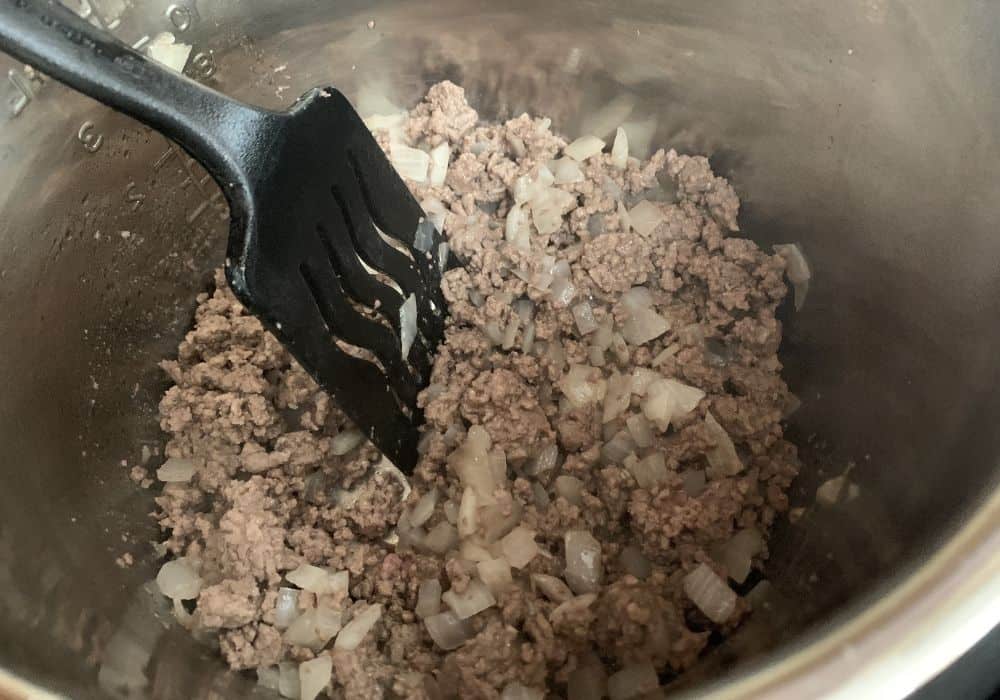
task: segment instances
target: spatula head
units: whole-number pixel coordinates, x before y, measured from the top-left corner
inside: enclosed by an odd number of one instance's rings
[[[418,427],[423,419],[415,398],[429,380],[433,354],[444,333],[445,305],[440,289],[442,262],[448,249],[347,99],[333,87],[311,91],[286,113],[271,115],[247,142],[245,185],[234,185],[230,195],[232,221],[226,264],[227,277],[236,295],[277,336],[299,362],[384,453],[402,470],[409,473],[417,461]],[[401,311],[411,294],[416,303],[416,337],[404,358],[402,337],[410,330],[401,321]]]

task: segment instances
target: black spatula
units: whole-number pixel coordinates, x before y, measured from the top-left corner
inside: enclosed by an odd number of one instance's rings
[[[273,112],[234,101],[148,59],[52,0],[0,0],[0,49],[77,90],[160,131],[195,157],[222,187],[230,206],[231,226],[225,265],[229,283],[240,300],[280,339],[299,362],[398,467],[409,474],[415,464],[420,414],[416,394],[429,380],[432,355],[443,334],[445,307],[440,291],[440,274],[448,256],[447,248],[346,98],[333,88],[311,90],[286,112]],[[412,336],[409,324],[401,321],[401,310],[407,317],[415,302],[417,335],[404,357],[401,336]]]

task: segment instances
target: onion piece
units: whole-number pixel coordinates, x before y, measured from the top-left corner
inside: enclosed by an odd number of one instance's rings
[[[329,655],[323,654],[311,660],[303,662],[299,666],[300,696],[301,700],[313,700],[323,691],[330,681],[332,673],[332,660]]]
[[[191,600],[197,598],[203,583],[197,572],[190,562],[186,557],[181,557],[165,563],[160,569],[156,577],[157,586],[163,595],[174,600]]]
[[[299,590],[286,587],[280,587],[277,594],[274,611],[274,627],[279,630],[283,630],[290,626],[300,614],[298,606]]]
[[[412,509],[409,515],[409,522],[412,526],[417,527],[423,526],[430,518],[433,514],[439,498],[439,492],[436,487],[432,487],[428,492],[421,497]]]
[[[636,367],[633,371],[631,389],[632,393],[641,396],[645,396],[650,385],[662,377],[657,371],[642,367]]]
[[[603,576],[602,552],[601,545],[589,532],[581,530],[572,530],[566,532],[564,537],[566,566],[564,578],[571,589],[578,594],[595,593],[599,590]]]
[[[526,251],[530,250],[530,227],[527,213],[524,209],[522,204],[514,204],[509,210],[505,222],[505,240],[515,247],[521,250]]]
[[[795,307],[798,312],[803,308],[809,289],[809,284],[811,277],[811,270],[800,245],[796,243],[773,245],[773,251],[786,260],[786,273],[793,286]]]
[[[584,301],[573,306],[571,310],[578,330],[581,336],[587,335],[597,330],[598,325],[594,317],[593,311],[589,302]]]
[[[459,552],[462,559],[476,563],[492,560],[495,556],[487,548],[471,539],[462,541]]]
[[[441,603],[442,587],[440,581],[435,578],[422,581],[418,590],[418,597],[414,612],[419,618],[424,619],[440,613]]]
[[[563,153],[567,156],[579,162],[582,162],[596,155],[600,154],[605,146],[605,142],[594,136],[584,136],[577,139],[565,147]]]
[[[615,371],[607,381],[607,386],[603,407],[602,422],[607,423],[615,419],[628,409],[630,403],[632,379],[629,375],[622,375]]]
[[[462,495],[458,516],[457,528],[459,537],[463,538],[473,535],[478,528],[477,510],[478,506],[478,501],[475,490],[470,487],[466,487]]]
[[[620,302],[629,315],[631,315],[646,309],[652,308],[654,302],[651,294],[647,287],[643,286],[634,286],[622,294]]]
[[[619,556],[619,561],[624,571],[640,580],[644,580],[650,576],[652,572],[652,565],[639,548],[633,545],[630,545],[623,548]]]
[[[738,532],[724,544],[712,550],[712,559],[725,568],[728,576],[738,584],[742,584],[750,573],[752,565],[752,559],[764,550],[764,541],[759,531],[751,527]]]
[[[175,35],[170,32],[160,32],[146,45],[146,53],[153,60],[178,73],[182,73],[192,50],[192,46],[176,41]]]
[[[665,456],[661,453],[657,452],[648,456],[641,460],[637,460],[630,466],[626,464],[638,484],[640,488],[648,490],[652,488],[666,480],[668,473],[665,462]]]
[[[479,514],[479,518],[482,525],[483,538],[486,543],[493,543],[509,534],[521,521],[523,513],[523,506],[519,500],[514,499],[509,512],[505,514],[503,506],[496,504],[483,508]]]
[[[497,558],[478,562],[476,566],[478,575],[480,579],[495,597],[507,590],[513,585],[513,581],[510,564],[503,558]]]
[[[424,623],[429,635],[436,645],[443,650],[448,651],[458,648],[466,641],[476,635],[470,621],[461,619],[451,611],[446,611],[439,614],[425,618]]]
[[[816,502],[823,507],[832,507],[841,501],[847,491],[849,483],[846,472],[845,474],[832,478],[824,482],[817,488],[816,495]]]
[[[545,235],[557,232],[562,225],[564,215],[573,209],[577,203],[576,195],[554,187],[548,187],[535,192],[529,203],[534,224],[539,233]]]
[[[448,170],[450,155],[450,147],[448,143],[442,143],[430,151],[430,165],[429,184],[436,186],[444,185]]]
[[[651,341],[667,332],[671,327],[670,321],[650,308],[636,310],[630,314],[622,329],[622,335],[631,346],[640,346]]]
[[[417,316],[418,314],[415,295],[410,294],[400,308],[400,339],[402,355],[404,359],[408,357],[409,352],[416,337],[417,331]]]
[[[454,548],[458,544],[459,538],[456,528],[447,521],[442,521],[432,528],[423,539],[423,545],[429,550],[435,553],[442,555]]]
[[[283,661],[278,665],[279,673],[279,691],[280,695],[291,700],[298,700],[300,696],[300,681],[297,663]]]
[[[650,236],[653,232],[665,219],[663,212],[657,205],[647,200],[642,200],[629,211],[629,217],[632,227],[641,235],[645,237]]]
[[[622,464],[627,457],[634,452],[636,446],[627,430],[619,430],[614,436],[601,447],[601,455],[602,461],[606,464]]]
[[[288,581],[302,589],[319,595],[336,594],[346,593],[349,583],[349,573],[345,570],[335,574],[325,569],[311,565],[307,563],[303,563],[294,570],[287,573],[285,577]]]
[[[432,223],[439,232],[443,233],[445,230],[445,222],[449,211],[440,200],[432,198],[427,198],[421,202],[421,206],[427,216],[428,220]]]
[[[738,597],[710,567],[703,563],[684,577],[683,588],[686,595],[709,619],[718,624],[724,623],[733,615]]]
[[[706,452],[706,457],[709,463],[707,474],[710,478],[717,479],[729,476],[734,476],[743,471],[744,466],[740,460],[730,436],[710,412],[706,412],[705,425],[710,439],[714,442],[715,446]]]
[[[563,184],[571,184],[584,181],[584,175],[577,161],[570,158],[562,158],[549,163],[550,169],[554,176],[554,182],[556,185]]]
[[[611,152],[611,163],[614,168],[621,170],[626,169],[629,152],[629,147],[628,138],[625,129],[618,126]]]
[[[490,590],[483,582],[476,580],[470,580],[463,592],[459,593],[452,589],[442,594],[442,601],[449,606],[459,619],[467,619],[495,605],[496,600]]]
[[[419,149],[409,147],[399,142],[391,143],[390,152],[390,161],[401,177],[416,183],[426,182],[431,157],[425,152]]]
[[[606,394],[607,384],[603,378],[600,371],[585,365],[573,364],[567,374],[560,379],[558,386],[566,397],[575,408],[582,408],[602,400]]]
[[[634,120],[624,122],[621,126],[626,131],[629,136],[630,150],[632,156],[641,159],[645,158],[649,155],[657,125],[656,118],[650,118],[645,120]]]
[[[651,425],[648,419],[642,414],[635,414],[626,419],[626,424],[628,431],[636,445],[640,448],[645,448],[649,447],[653,444],[654,438]]]
[[[449,465],[459,477],[463,485],[474,489],[480,505],[488,505],[496,503],[494,493],[501,484],[497,482],[490,464],[489,451],[491,447],[490,436],[482,426],[474,425],[469,428],[466,439],[460,447],[449,455],[448,460]]]
[[[559,578],[545,574],[532,574],[530,579],[534,587],[554,603],[560,604],[572,599],[574,595],[569,586]]]
[[[383,609],[381,604],[373,604],[364,609],[361,613],[355,615],[347,625],[340,631],[334,644],[334,650],[352,650],[357,648],[381,617]]]
[[[516,682],[512,682],[505,686],[501,695],[501,700],[544,700],[546,695],[544,690],[528,687]]]
[[[657,690],[660,686],[657,672],[651,663],[647,662],[625,665],[620,671],[608,677],[608,693],[611,700],[629,700],[640,697]]]
[[[157,477],[160,481],[168,483],[176,483],[189,482],[195,473],[196,469],[194,460],[189,458],[183,458],[171,457],[164,462],[157,470]]]
[[[306,647],[316,651],[322,649],[342,628],[342,612],[323,607],[307,609],[290,624],[283,634],[283,639],[289,644]]]
[[[538,547],[535,541],[535,531],[519,526],[512,530],[499,541],[502,554],[512,567],[522,569],[535,558],[539,551]]]
[[[681,383],[675,380],[662,378],[653,382],[648,386],[645,398],[641,401],[640,406],[644,414],[661,432],[666,431],[671,422],[675,421],[691,413],[706,395],[699,389]]]
[[[277,666],[260,666],[256,668],[256,673],[258,680],[258,684],[267,689],[277,692],[279,691],[279,683],[280,673]]]
[[[547,444],[540,449],[533,460],[529,471],[530,475],[535,476],[554,469],[558,463],[559,455],[558,445],[555,442]]]
[[[365,437],[363,433],[356,429],[348,429],[341,432],[334,436],[331,442],[331,453],[336,456],[340,456],[348,453],[365,441]]]
[[[576,288],[570,277],[566,276],[554,276],[547,288],[550,294],[553,304],[559,308],[568,306],[576,294]]]
[[[582,497],[583,485],[580,479],[567,475],[561,475],[555,479],[555,490],[558,496],[563,498],[568,502],[579,507],[583,501]]]

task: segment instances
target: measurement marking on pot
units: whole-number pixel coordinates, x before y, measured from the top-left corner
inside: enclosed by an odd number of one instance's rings
[[[8,70],[8,79],[18,93],[9,100],[12,118],[19,116],[33,99],[44,82],[43,75],[27,66],[20,70],[13,68]]]
[[[126,188],[125,195],[125,202],[130,205],[133,211],[137,211],[146,199],[146,194],[139,190],[135,182],[129,182]]]
[[[176,171],[183,178],[177,186],[181,190],[187,191],[192,185],[196,192],[206,196],[188,212],[186,217],[187,223],[193,223],[207,211],[214,209],[221,221],[228,217],[228,208],[220,190],[211,188],[212,178],[208,173],[200,172],[196,161],[177,149],[173,144],[169,144],[167,148],[154,162],[152,166],[153,173],[161,171],[165,165],[176,157],[180,159],[179,166]]]
[[[103,144],[104,138],[102,134],[96,132],[96,126],[92,121],[88,120],[81,125],[77,133],[77,138],[83,146],[88,152],[93,153],[99,150]]]
[[[209,51],[203,51],[194,55],[190,64],[190,71],[195,78],[206,79],[214,75],[216,69],[216,65],[213,52]]]
[[[167,17],[179,32],[184,32],[191,28],[199,19],[197,12],[193,6],[178,4],[172,4],[167,8],[165,13]]]

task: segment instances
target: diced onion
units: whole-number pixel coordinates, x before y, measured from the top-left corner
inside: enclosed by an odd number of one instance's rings
[[[400,340],[403,359],[407,358],[417,333],[417,318],[418,314],[415,295],[410,294],[400,308]]]
[[[478,505],[478,501],[475,490],[467,486],[462,495],[458,516],[457,526],[459,537],[468,537],[475,533],[478,528],[477,511]]]
[[[530,250],[530,229],[527,212],[524,209],[524,205],[520,204],[515,204],[509,208],[505,223],[505,240],[512,245],[517,248],[525,251]]]
[[[603,407],[602,422],[607,423],[615,419],[623,413],[630,405],[632,381],[630,375],[620,375],[616,370],[607,381],[607,387]]]
[[[626,419],[626,425],[631,436],[636,444],[639,448],[647,448],[653,444],[654,437],[651,425],[648,419],[643,415],[639,414],[635,414]]]
[[[589,302],[584,301],[573,306],[571,310],[578,330],[581,336],[585,336],[597,330],[598,325],[594,317],[593,311]]]
[[[495,478],[490,463],[489,451],[491,446],[489,435],[482,426],[474,425],[469,428],[465,442],[448,457],[448,463],[459,477],[463,485],[475,489],[479,505],[487,505],[496,503],[494,492],[500,485]]]
[[[577,161],[570,158],[563,158],[551,162],[549,165],[554,177],[554,184],[573,184],[584,180],[584,175]]]
[[[638,310],[630,314],[622,329],[622,335],[631,346],[640,346],[651,341],[667,332],[671,327],[670,321],[650,308]]]
[[[160,569],[156,578],[157,585],[164,596],[176,600],[191,600],[197,598],[202,586],[202,580],[187,558],[182,557],[165,563]]]
[[[390,160],[401,177],[417,183],[426,182],[431,157],[425,152],[419,149],[409,147],[401,143],[396,142],[391,145],[390,154]]]
[[[744,468],[739,458],[731,438],[710,412],[706,412],[705,424],[710,438],[714,443],[714,447],[705,452],[710,467],[708,475],[716,479],[739,474]]]
[[[526,528],[517,526],[500,540],[501,551],[504,557],[512,567],[521,569],[531,562],[538,553],[538,547],[535,541],[535,532]]]
[[[279,669],[279,692],[281,696],[293,700],[298,700],[300,696],[300,681],[298,669],[298,665],[292,662],[281,662],[278,667]]]
[[[267,689],[277,692],[279,689],[279,683],[280,673],[277,666],[259,666],[256,670],[258,680],[258,684]]]
[[[303,662],[299,666],[300,694],[301,700],[314,700],[325,688],[330,681],[332,672],[332,660],[329,655],[323,654],[313,659]]]
[[[710,567],[703,563],[685,576],[683,583],[683,589],[690,600],[712,621],[719,624],[725,623],[731,616],[735,609],[737,598],[736,594],[726,584]]]
[[[513,581],[510,564],[503,558],[497,558],[478,562],[476,566],[478,575],[480,579],[495,597],[508,589],[513,585]]]
[[[647,200],[642,200],[636,206],[629,210],[629,217],[632,227],[641,235],[647,237],[665,220],[663,213],[659,206]]]
[[[796,243],[790,244],[780,244],[773,246],[774,252],[784,258],[786,262],[786,274],[793,285],[796,310],[801,310],[804,305],[809,289],[809,284],[811,277],[811,270],[800,245]]]
[[[614,436],[601,447],[601,457],[605,464],[622,464],[625,459],[637,448],[629,433],[625,430],[619,430]]]
[[[444,185],[446,178],[449,164],[450,154],[450,147],[448,143],[442,143],[430,151],[430,159],[431,163],[429,179],[429,184],[436,186]]]
[[[483,538],[487,543],[493,543],[509,534],[521,521],[523,513],[523,507],[520,501],[515,499],[511,505],[509,513],[505,514],[504,509],[501,505],[497,504],[483,508],[479,515],[482,526]]]
[[[626,132],[622,127],[618,127],[611,152],[611,162],[612,166],[620,170],[626,169],[629,152],[628,138]]]
[[[599,590],[603,576],[602,551],[600,543],[587,531],[577,530],[566,531],[564,539],[566,563],[565,579],[571,589],[577,594],[594,593]]]
[[[157,477],[161,482],[174,483],[189,482],[194,475],[196,469],[194,460],[187,458],[183,458],[171,457],[164,462],[162,466],[157,469]]]
[[[582,408],[602,400],[606,393],[607,386],[599,371],[584,365],[574,364],[559,382],[559,387],[570,402],[576,408]]]
[[[608,677],[608,693],[611,700],[631,700],[656,691],[659,687],[659,680],[657,672],[651,663],[647,662],[625,665],[620,671]]]
[[[576,294],[576,288],[570,277],[554,276],[548,288],[553,304],[559,307],[567,307]]]
[[[474,636],[475,632],[469,621],[461,619],[451,611],[447,611],[425,618],[424,623],[429,635],[435,644],[443,650],[448,651],[455,649]]]
[[[581,506],[583,501],[582,498],[583,485],[579,478],[567,475],[561,475],[555,479],[555,490],[558,496],[562,497],[568,502],[574,505]]]
[[[738,584],[742,584],[750,573],[753,557],[763,551],[764,543],[762,536],[755,528],[747,528],[736,533],[729,541],[713,550],[712,556],[714,560],[725,568],[729,577]]]
[[[445,223],[448,212],[448,210],[440,200],[429,198],[421,202],[421,206],[430,221],[438,231],[443,233],[445,230]]]
[[[817,488],[816,495],[816,500],[819,505],[826,507],[831,507],[837,504],[843,497],[848,484],[847,474],[828,479]]]
[[[422,581],[418,590],[418,598],[414,611],[417,616],[424,619],[439,613],[441,605],[442,586],[438,579],[435,578]]]
[[[548,443],[539,450],[532,463],[531,468],[531,474],[535,476],[551,470],[557,465],[559,457],[559,451],[557,443]]]
[[[331,442],[331,453],[336,456],[340,456],[348,453],[361,444],[365,439],[364,435],[361,431],[354,429],[348,429],[341,432],[334,436]]]
[[[531,574],[531,581],[533,586],[543,594],[547,598],[553,602],[560,604],[572,599],[574,595],[570,588],[560,578],[545,574]]]
[[[168,31],[157,34],[147,45],[146,50],[148,56],[155,61],[179,73],[183,71],[192,50],[192,45],[177,42],[174,35]]]
[[[429,531],[423,540],[424,546],[431,551],[438,554],[445,554],[457,545],[459,538],[456,528],[447,521],[444,521],[439,523]]]
[[[494,556],[487,548],[482,545],[477,543],[470,539],[462,541],[459,552],[461,557],[466,560],[476,563],[483,561],[493,560]]]
[[[423,526],[430,518],[433,514],[439,497],[439,493],[436,487],[432,487],[427,493],[422,496],[414,506],[409,516],[409,521],[412,526],[417,527]]]
[[[565,147],[563,154],[579,162],[582,162],[593,156],[600,154],[606,143],[595,136],[584,136],[574,141]]]
[[[274,625],[276,629],[282,630],[286,629],[300,614],[298,606],[299,590],[286,587],[279,587],[274,610]]]
[[[284,640],[290,644],[307,647],[315,651],[321,649],[341,630],[343,613],[323,607],[319,607],[306,610],[290,624],[283,634]]]
[[[665,431],[671,423],[691,413],[698,405],[705,395],[703,391],[672,379],[661,379],[652,382],[648,387],[646,394],[640,405],[644,415],[657,426],[660,431]]]
[[[286,574],[286,579],[293,584],[304,590],[321,595],[347,593],[349,572],[345,571],[333,573],[325,569],[311,565],[307,563],[303,563],[294,570]]]
[[[479,580],[470,580],[463,592],[459,593],[452,589],[442,594],[442,601],[461,619],[467,619],[495,605],[496,600],[488,587]]]
[[[663,482],[667,477],[668,473],[665,464],[665,459],[662,453],[657,452],[647,456],[641,460],[637,460],[629,469],[635,478],[640,488],[646,489],[650,489]]]
[[[340,631],[334,644],[334,649],[352,650],[358,647],[372,628],[382,616],[383,609],[381,604],[374,604],[368,606],[365,610],[358,614]]]
[[[641,120],[627,121],[622,124],[622,128],[629,134],[630,151],[632,156],[641,159],[647,157],[650,152],[654,135],[656,131],[657,123],[655,118],[651,118],[646,120]]]

